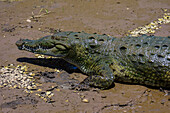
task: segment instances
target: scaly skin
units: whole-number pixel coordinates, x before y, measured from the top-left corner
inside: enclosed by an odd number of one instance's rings
[[[24,50],[32,52],[37,54],[41,54],[58,57],[62,58],[70,63],[74,64],[76,66],[85,74],[90,75],[80,85],[86,85],[100,88],[105,89],[109,87],[113,84],[113,81],[136,84],[140,84],[148,86],[167,88],[170,88],[170,37],[160,37],[143,35],[139,37],[135,37],[115,38],[107,35],[89,34],[82,32],[73,32],[70,31],[66,32],[59,32],[53,35],[44,37],[38,40],[34,40],[22,39],[16,42],[16,44],[20,50]]]

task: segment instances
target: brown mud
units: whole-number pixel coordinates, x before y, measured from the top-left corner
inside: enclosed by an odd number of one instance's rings
[[[116,37],[125,37],[129,30],[133,30],[139,26],[143,26],[163,16],[163,9],[170,9],[170,0],[90,0],[17,0],[0,0],[0,66],[5,66],[12,63],[16,65],[20,64],[28,66],[30,70],[36,73],[41,72],[42,78],[38,80],[43,83],[41,87],[42,91],[47,91],[49,90],[53,92],[52,101],[44,101],[41,97],[37,96],[35,92],[31,93],[27,93],[22,89],[18,88],[14,89],[10,89],[6,87],[0,88],[0,113],[30,113],[64,113],[62,112],[71,113],[101,113],[142,113],[168,113],[170,110],[170,97],[158,89],[153,89],[138,85],[131,85],[115,83],[115,87],[107,90],[77,91],[68,89],[67,86],[62,86],[64,84],[70,83],[66,81],[77,82],[69,78],[75,78],[80,81],[87,77],[79,71],[74,69],[70,71],[68,64],[62,61],[56,61],[56,63],[52,65],[46,64],[46,60],[40,63],[34,62],[35,55],[31,53],[23,51],[19,51],[14,43],[21,38],[36,39],[44,36],[49,35],[58,30],[67,31],[83,31],[90,33],[107,34]],[[161,29],[158,29],[154,35],[159,36],[169,36],[170,32],[170,24],[164,24]],[[54,68],[60,68],[64,70],[56,74],[52,74],[46,77],[45,71],[54,72]],[[51,89],[51,86],[56,86]],[[41,92],[42,96],[43,92]]]

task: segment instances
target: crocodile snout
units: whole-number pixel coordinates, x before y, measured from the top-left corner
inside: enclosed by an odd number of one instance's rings
[[[19,49],[22,50],[25,44],[31,41],[32,40],[26,39],[21,39],[17,41],[16,44]]]
[[[23,39],[21,39],[17,41],[16,44],[18,46],[25,44],[24,43]]]
[[[22,47],[25,43],[23,39],[18,40],[16,43],[15,43],[20,50],[22,49]]]

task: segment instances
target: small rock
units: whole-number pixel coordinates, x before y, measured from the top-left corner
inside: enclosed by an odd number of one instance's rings
[[[108,97],[104,95],[102,96],[100,97],[102,98],[106,98]]]
[[[81,101],[85,103],[89,103],[89,100],[84,98],[84,99]]]
[[[30,23],[32,21],[29,19],[25,20]]]

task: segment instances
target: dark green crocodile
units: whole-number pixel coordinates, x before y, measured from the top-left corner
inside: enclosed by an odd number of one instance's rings
[[[110,36],[104,35],[95,34],[90,34],[83,32],[73,32],[70,31],[66,32],[59,32],[55,34],[50,36],[46,36],[37,40],[22,39],[16,42],[16,44],[20,50],[24,50],[32,52],[37,54],[41,54],[53,56],[62,58],[72,64],[78,67],[81,71],[89,76],[81,84],[81,85],[97,87],[104,89],[109,88],[113,83],[113,81],[116,81],[125,83],[140,84],[148,86],[167,88],[170,89],[170,37],[164,37],[150,36],[144,35],[137,37],[132,37],[130,36],[122,38],[115,38]]]

